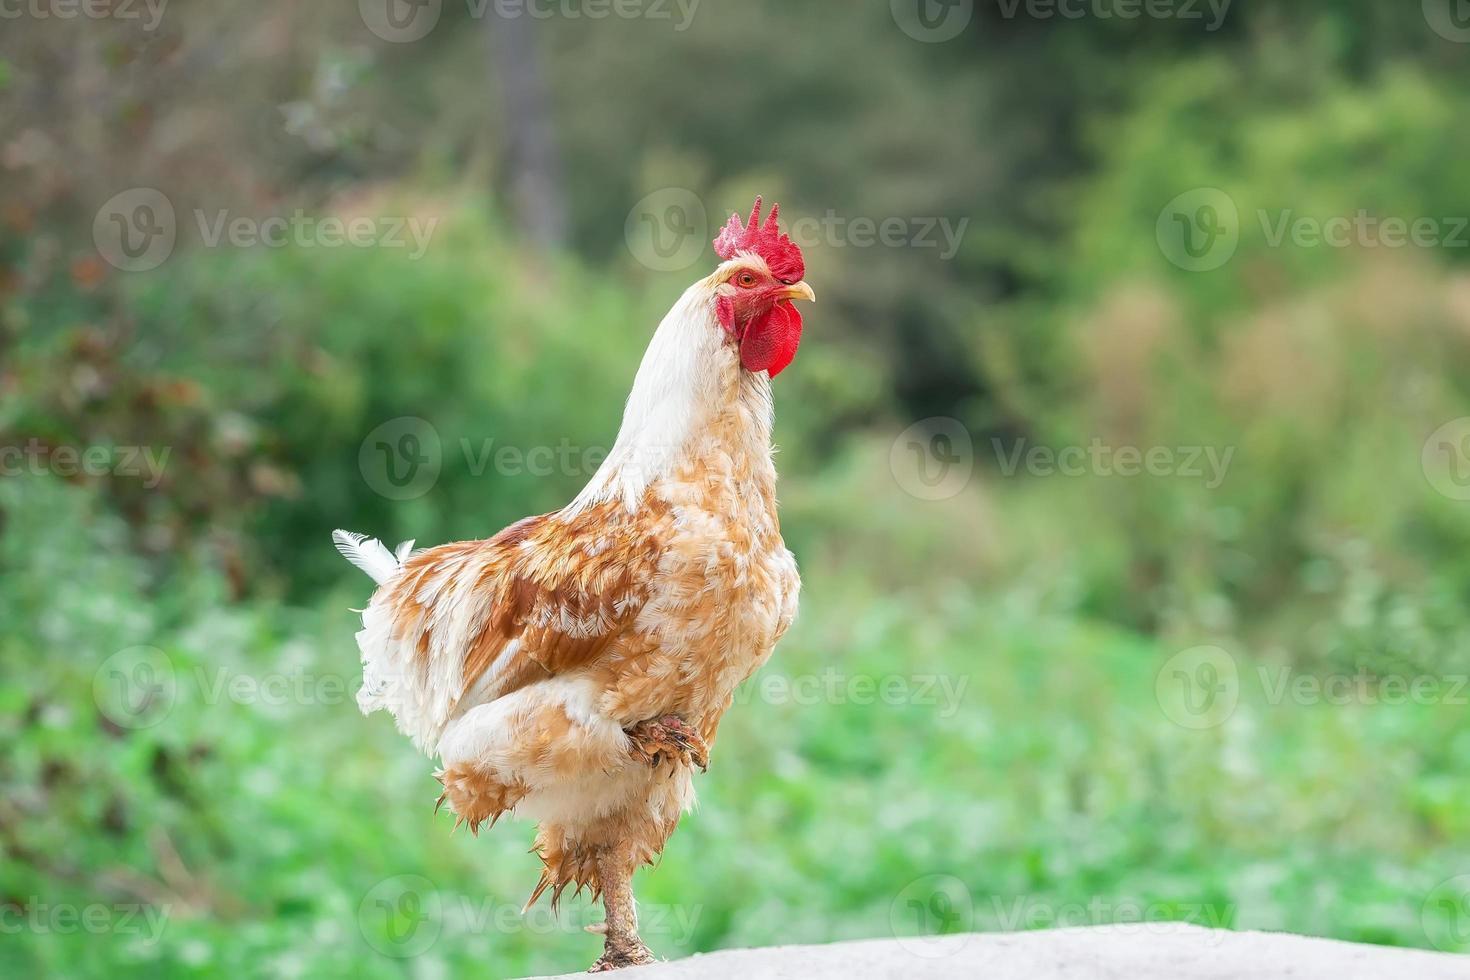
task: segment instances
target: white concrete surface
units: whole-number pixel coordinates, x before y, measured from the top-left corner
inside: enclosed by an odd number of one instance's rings
[[[1191,925],[1158,923],[1011,933],[972,934],[930,939],[893,939],[724,951],[615,972],[632,980],[847,980],[929,980],[1278,980],[1470,980],[1470,957],[1347,943],[1285,934],[1212,930]]]

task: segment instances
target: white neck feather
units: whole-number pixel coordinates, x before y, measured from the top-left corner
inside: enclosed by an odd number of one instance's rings
[[[757,376],[739,369],[738,354],[714,314],[718,273],[690,286],[660,323],[641,362],[626,407],[616,443],[594,477],[563,513],[574,513],[592,504],[617,498],[634,510],[648,486],[682,462],[696,436],[718,415],[748,390],[765,404],[756,409],[768,422],[770,413],[769,381],[764,374]]]

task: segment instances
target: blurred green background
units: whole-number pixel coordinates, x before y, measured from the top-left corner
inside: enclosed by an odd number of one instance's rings
[[[659,955],[776,943],[923,935],[1164,918],[1470,952],[1470,155],[1470,23],[1459,0],[1193,3],[1031,2],[471,2],[68,4],[36,0],[0,24],[0,968],[7,975],[504,976],[583,969],[601,948],[586,899],[519,917],[537,870],[526,825],[451,838],[428,763],[382,717],[357,714],[355,616],[370,584],[331,550],[334,526],[427,544],[480,535],[571,498],[612,440],[643,344],[675,297],[714,265],[708,241],[721,219],[760,192],[797,228],[817,295],[796,364],[775,383],[784,531],[805,578],[800,620],[727,718],[699,806],[638,885],[646,939]]]

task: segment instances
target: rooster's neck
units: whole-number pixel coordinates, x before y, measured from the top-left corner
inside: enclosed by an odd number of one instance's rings
[[[742,456],[755,454],[757,469],[769,468],[772,403],[769,377],[741,369],[738,353],[715,317],[714,276],[690,286],[661,322],[640,364],[614,447],[593,478],[568,508],[572,513],[592,504],[615,499],[634,510],[650,486],[698,456],[712,452]]]

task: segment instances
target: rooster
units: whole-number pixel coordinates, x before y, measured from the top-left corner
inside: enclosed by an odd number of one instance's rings
[[[762,223],[759,197],[747,223],[734,214],[713,243],[720,265],[685,291],[655,331],[636,375],[614,447],[585,488],[563,510],[523,519],[491,537],[414,551],[410,542],[393,552],[376,540],[339,530],[333,534],[339,552],[378,582],[357,637],[365,676],[358,703],[365,714],[385,708],[420,750],[439,759],[440,798],[474,834],[507,813],[538,822],[534,847],[544,866],[526,908],[549,889],[553,908],[567,887],[586,888],[605,906],[605,947],[593,973],[653,961],[639,935],[632,885],[634,870],[657,857],[693,799],[693,771],[705,771],[718,724],[738,685],[764,664],[795,616],[799,585],[796,565],[779,532],[771,441],[772,381],[795,357],[803,324],[794,299],[814,300],[799,247],[779,230],[777,205]]]

